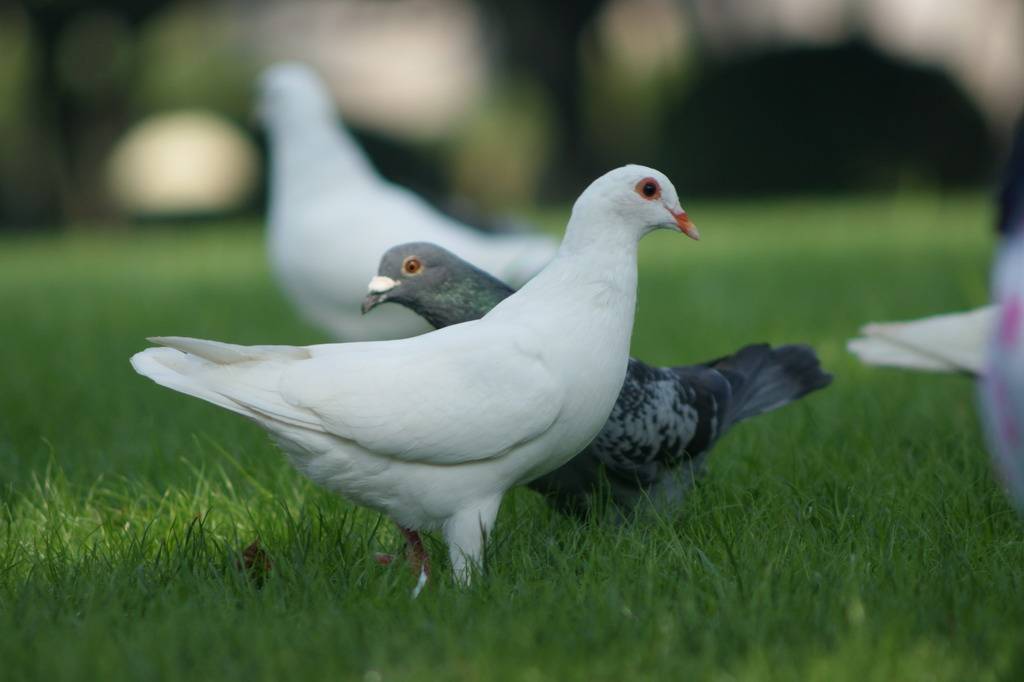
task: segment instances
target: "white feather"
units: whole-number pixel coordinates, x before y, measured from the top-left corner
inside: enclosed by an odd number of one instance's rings
[[[866,364],[897,367],[917,370],[941,372],[964,372],[977,376],[983,373],[986,355],[987,341],[995,319],[995,308],[990,305],[970,311],[939,315],[909,321],[867,324],[860,331],[863,336],[849,341],[846,348]]]

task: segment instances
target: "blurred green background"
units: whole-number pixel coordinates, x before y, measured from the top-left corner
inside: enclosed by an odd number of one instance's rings
[[[991,182],[1024,95],[1024,5],[1014,0],[976,0],[966,3],[901,0],[609,0],[552,3],[485,0],[290,1],[29,0],[0,7],[0,227],[47,228],[161,218],[259,213],[263,200],[262,149],[251,111],[254,76],[275,59],[301,59],[324,72],[349,123],[385,175],[412,186],[450,210],[506,211],[537,202],[569,201],[589,178],[629,160],[657,166],[673,178],[684,197],[984,187]]]

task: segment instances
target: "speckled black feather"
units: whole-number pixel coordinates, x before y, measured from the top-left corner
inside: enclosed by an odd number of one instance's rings
[[[704,364],[661,368],[630,358],[623,387],[604,428],[586,449],[565,465],[527,484],[547,497],[561,512],[584,514],[605,484],[613,501],[621,510],[629,510],[646,497],[659,504],[678,504],[702,466],[705,457],[723,433],[739,421],[782,406],[829,384],[832,376],[823,372],[812,348],[796,345],[774,348],[756,343],[730,355]],[[439,328],[483,317],[494,305],[513,293],[513,289],[434,244],[417,243],[395,246],[384,255],[378,273],[400,282],[384,299],[405,305]],[[404,275],[401,265],[411,255],[423,262],[422,270],[414,275]]]

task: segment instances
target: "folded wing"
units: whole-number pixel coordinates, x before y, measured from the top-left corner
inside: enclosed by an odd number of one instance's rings
[[[466,324],[419,337],[383,343],[331,344],[311,347],[269,346],[248,347],[194,339],[172,338],[152,339],[171,348],[151,348],[132,358],[137,371],[166,386],[236,411],[273,428],[275,423],[322,432],[351,441],[378,455],[435,465],[450,465],[498,457],[544,433],[556,419],[562,402],[562,390],[539,356],[509,335],[480,326],[467,333]]]

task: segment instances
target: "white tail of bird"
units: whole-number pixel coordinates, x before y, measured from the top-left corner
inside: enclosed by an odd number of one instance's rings
[[[988,337],[995,321],[995,306],[987,306],[969,311],[939,315],[903,322],[870,323],[860,329],[862,336],[848,341],[847,349],[866,364],[936,372],[963,372],[976,376],[983,374]]]
[[[309,427],[305,421],[288,418],[297,410],[283,402],[276,390],[282,369],[286,363],[311,357],[308,348],[288,346],[245,346],[185,337],[153,337],[148,340],[163,346],[143,350],[131,357],[131,364],[137,372],[168,388],[206,401],[263,423],[269,419]]]

